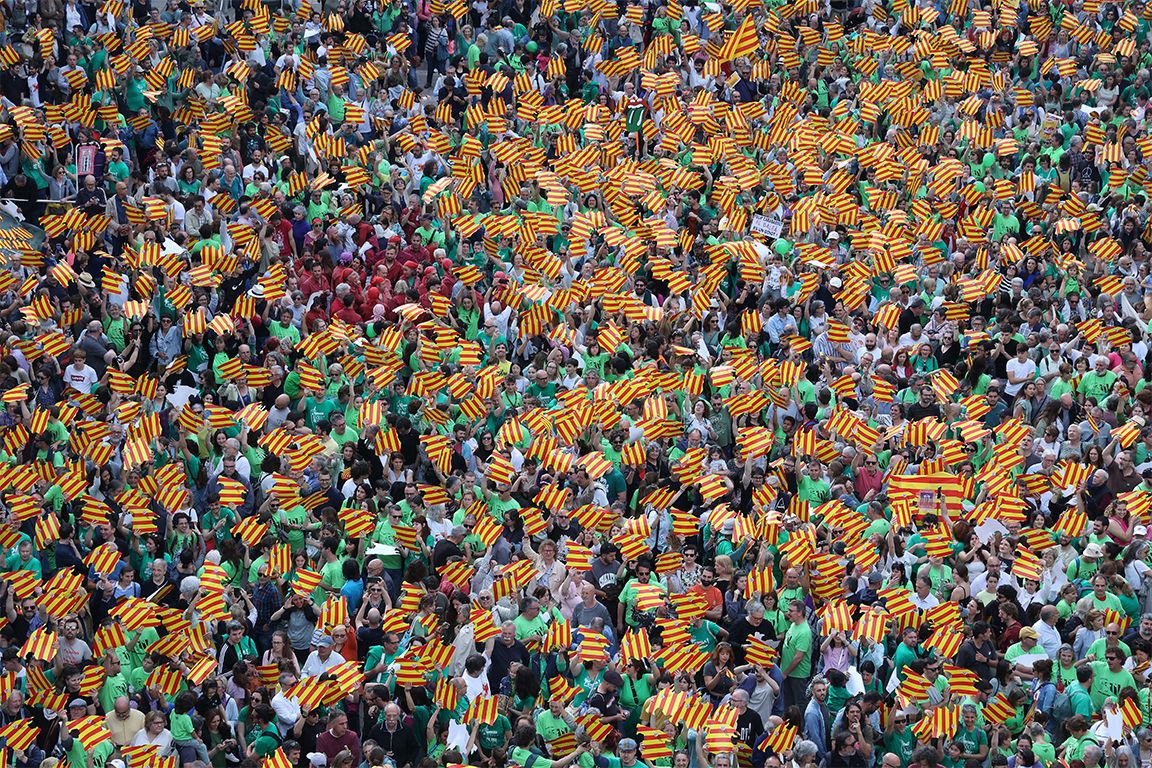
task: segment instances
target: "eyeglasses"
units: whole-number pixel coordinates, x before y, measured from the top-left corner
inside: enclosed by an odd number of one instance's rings
[[[1107,661],[1118,660],[1118,656],[1110,655],[1105,657]]]

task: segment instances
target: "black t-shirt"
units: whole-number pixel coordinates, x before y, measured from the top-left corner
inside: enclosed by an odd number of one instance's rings
[[[443,567],[453,557],[463,557],[464,552],[455,542],[450,539],[444,539],[436,543],[432,556],[432,564],[434,568],[438,570]]]
[[[905,417],[909,421],[916,421],[923,418],[931,417],[942,418],[942,412],[939,404],[934,402],[927,405],[922,404],[918,401],[907,407]]]
[[[828,761],[829,768],[866,768],[866,763],[858,750],[846,756],[837,751],[833,751],[829,756]]]
[[[739,716],[736,723],[737,737],[741,743],[756,747],[764,731],[764,727],[762,719],[758,713],[750,709],[746,709],[744,713]]]
[[[728,641],[732,646],[739,663],[744,663],[744,647],[750,637],[755,637],[766,640],[771,639],[774,634],[773,628],[763,619],[758,626],[752,626],[745,616],[734,624],[729,636]]]
[[[597,711],[603,716],[614,716],[620,714],[619,700],[618,691],[606,692],[597,690],[588,698],[587,703],[588,707]]]

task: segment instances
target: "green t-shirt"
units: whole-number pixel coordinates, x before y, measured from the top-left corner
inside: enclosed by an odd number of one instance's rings
[[[72,746],[66,756],[70,768],[88,768],[88,752],[78,738],[73,738]],[[110,740],[106,740],[92,749],[92,768],[104,768],[116,749]]]
[[[276,751],[280,746],[282,742],[278,729],[275,725],[271,724],[261,732],[253,742],[253,747],[256,755],[262,758],[270,755]]]
[[[321,577],[322,575],[321,584],[332,588],[338,591],[343,587],[346,581],[343,575],[343,558],[338,557],[333,561],[325,563],[320,569]],[[314,599],[321,604],[327,599],[329,593],[321,587],[317,587],[313,595]]]
[[[290,523],[303,526],[307,521],[308,512],[301,504],[287,509],[281,508],[275,519],[280,524]],[[294,553],[304,550],[306,537],[304,530],[289,529],[285,528],[286,537],[291,549]]]
[[[550,741],[562,735],[573,732],[572,729],[562,717],[557,717],[553,716],[550,709],[545,709],[536,716],[535,724],[537,733],[546,741]]]
[[[1110,391],[1117,378],[1116,374],[1108,369],[1102,374],[1097,374],[1094,370],[1088,372],[1083,375],[1077,388],[1077,392],[1087,397],[1092,397],[1096,399],[1097,403],[1101,403]]]
[[[1134,678],[1130,671],[1123,668],[1116,673],[1109,671],[1107,661],[1090,662],[1094,675],[1090,694],[1093,706],[1100,712],[1106,699],[1110,697],[1118,701],[1120,691],[1126,686],[1137,687]]]
[[[988,740],[987,735],[983,729],[975,728],[969,732],[962,726],[958,728],[954,741],[959,742],[963,750],[964,754],[973,755],[977,754],[984,745],[988,744]]]
[[[811,629],[806,620],[798,623],[793,623],[786,633],[780,658],[781,664],[785,666],[790,664],[794,655],[799,650],[802,654],[801,659],[787,676],[791,678],[808,678],[811,671],[811,653],[813,645],[813,638]]]
[[[542,612],[533,619],[528,619],[523,615],[518,615],[514,621],[516,629],[516,634],[517,640],[524,640],[531,637],[538,636],[542,637],[547,635],[549,622],[545,620],[545,616]]]
[[[917,737],[909,728],[904,727],[902,731],[894,730],[883,737],[883,746],[886,752],[890,752],[897,755],[900,759],[902,768],[906,768],[911,762],[913,753],[918,743]]]
[[[1099,746],[1099,743],[1094,735],[1087,732],[1084,736],[1078,738],[1070,737],[1061,745],[1064,750],[1064,759],[1068,761],[1082,761],[1085,749],[1089,745]]]
[[[170,729],[174,741],[178,742],[191,740],[195,732],[193,721],[187,713],[177,713],[173,711],[170,716]]]
[[[269,335],[278,339],[283,338],[287,338],[295,345],[299,344],[301,339],[299,329],[291,323],[286,327],[279,322],[269,324],[268,329]]]
[[[129,682],[123,672],[114,676],[106,678],[98,694],[98,699],[105,712],[112,712],[114,703],[117,698],[121,696],[130,696]]]
[[[828,482],[824,480],[813,480],[805,475],[800,477],[797,484],[797,497],[802,500],[817,504],[822,503],[830,498],[830,486]]]
[[[305,398],[304,403],[306,422],[310,428],[314,430],[318,422],[322,420],[328,420],[332,413],[336,412],[340,407],[338,399],[325,397],[319,400],[310,396]]]
[[[478,727],[477,738],[480,748],[488,752],[497,747],[504,747],[506,739],[511,730],[511,723],[505,715],[499,714],[492,725],[482,724]]]
[[[526,766],[531,760],[532,764],[532,768],[553,768],[553,761],[525,748],[517,746],[510,751],[507,756],[510,761],[519,766]]]

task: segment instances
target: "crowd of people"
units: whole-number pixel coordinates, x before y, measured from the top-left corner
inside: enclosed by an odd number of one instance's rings
[[[1141,0],[828,0],[236,0],[5,0],[0,5],[0,571],[0,768],[882,768],[1149,768],[1152,764],[1152,268],[1150,262],[1152,7]]]

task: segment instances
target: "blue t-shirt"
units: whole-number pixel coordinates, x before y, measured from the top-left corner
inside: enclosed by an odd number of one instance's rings
[[[365,586],[362,579],[351,580],[346,581],[339,593],[347,598],[349,614],[354,614],[358,611],[364,596]]]

